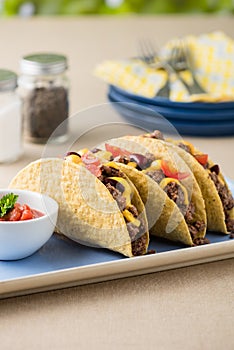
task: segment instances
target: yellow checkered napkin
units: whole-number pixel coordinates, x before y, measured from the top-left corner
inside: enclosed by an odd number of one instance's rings
[[[187,36],[184,39],[188,46],[189,51],[192,58],[194,72],[197,80],[207,93],[190,95],[185,87],[174,73],[170,75],[170,99],[174,101],[179,101],[190,102],[194,101],[215,102],[234,100],[234,41],[222,32],[212,32],[214,33],[205,34],[198,36]],[[162,69],[151,68],[141,61],[136,59],[126,59],[115,61],[106,61],[96,67],[95,74],[108,83],[116,86],[135,94],[151,98],[155,97],[158,91],[165,83],[168,76],[166,72]],[[162,49],[160,53],[160,57],[169,57],[173,41],[169,41]],[[188,83],[191,78],[188,72],[184,72],[184,78]]]

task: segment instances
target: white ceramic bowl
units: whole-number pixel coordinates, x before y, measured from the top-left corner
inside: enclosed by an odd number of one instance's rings
[[[43,213],[44,215],[38,218],[24,221],[0,221],[0,260],[15,260],[24,258],[30,256],[46,243],[52,235],[56,224],[58,213],[58,205],[56,201],[49,197],[38,193],[25,190],[9,189],[0,189],[0,198],[6,194],[11,192],[19,196],[17,202],[21,204],[28,204],[33,209],[35,209]]]

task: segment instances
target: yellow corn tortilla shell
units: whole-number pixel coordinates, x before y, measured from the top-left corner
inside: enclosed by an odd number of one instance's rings
[[[181,242],[187,245],[193,245],[193,244],[187,225],[182,214],[176,204],[172,201],[158,184],[148,176],[134,168],[118,162],[118,168],[127,175],[128,178],[133,182],[137,189],[145,206],[150,233],[155,236],[160,237],[174,241]]]
[[[172,149],[171,144],[167,145],[164,141],[147,138],[140,136],[129,136],[131,135],[109,140],[105,143],[108,143],[117,146],[132,152],[143,154],[143,155],[149,152],[155,155],[157,159],[164,159],[170,161],[177,170],[181,172],[186,172],[190,174],[190,176],[180,181],[182,185],[186,188],[188,195],[189,201],[192,201],[195,207],[194,220],[204,221],[205,227],[197,236],[198,237],[204,238],[206,233],[207,217],[206,219],[205,203],[199,186],[193,174],[188,166],[184,160]]]
[[[10,183],[9,187],[13,189],[25,189],[49,195],[59,203],[59,213],[56,227],[56,231],[75,241],[88,245],[111,249],[129,257],[133,257],[131,242],[124,218],[111,194],[101,182],[83,166],[77,165],[58,158],[39,159],[30,164],[19,172]],[[146,227],[148,227],[143,204],[136,190],[135,191],[131,202],[137,207],[139,214],[144,218]],[[146,231],[146,246],[145,253],[147,249],[149,241],[149,235]]]
[[[180,156],[186,162],[193,173],[200,187],[205,203],[206,212],[207,216],[207,226],[208,230],[216,232],[220,232],[228,234],[225,222],[225,216],[222,203],[217,190],[214,183],[209,176],[210,170],[203,167],[192,155],[176,145],[181,141],[175,141],[170,139],[166,141],[170,141],[175,150]],[[228,189],[229,194],[232,194],[222,174],[219,172],[218,178],[225,184]],[[231,219],[234,219],[234,207],[228,213]],[[202,152],[197,149],[193,146],[196,154],[202,154]],[[209,168],[215,164],[209,159]]]

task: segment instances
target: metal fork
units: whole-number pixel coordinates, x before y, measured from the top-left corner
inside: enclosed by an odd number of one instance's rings
[[[158,59],[158,55],[155,49],[149,40],[141,40],[139,43],[140,59],[145,63],[151,67],[157,69],[161,68],[165,70],[167,72],[168,76],[166,81],[163,87],[159,89],[157,93],[156,92],[156,96],[159,96],[169,98],[170,94],[170,70],[165,66],[164,62],[163,62]]]
[[[183,84],[187,90],[191,94],[196,94],[205,93],[204,89],[200,85],[197,81],[195,77],[187,56],[185,56],[185,45],[175,45],[172,49],[171,54],[168,60],[163,60],[165,61],[160,60],[157,52],[149,40],[145,41],[140,41],[140,58],[147,64],[156,69],[163,68],[167,72],[168,78],[166,83],[164,87],[163,87],[158,91],[157,96],[162,96],[163,93],[164,97],[169,97],[170,89],[170,75],[174,73],[177,77]],[[181,75],[180,72],[186,70],[188,70],[191,74],[192,80],[192,84],[188,84],[185,80]]]
[[[172,48],[171,55],[168,61],[168,62],[173,69],[179,74],[181,72],[186,71],[190,72],[192,82],[188,84],[180,74],[180,77],[190,94],[199,94],[204,93],[206,92],[201,86],[197,80],[194,73],[190,59],[189,54],[188,48],[183,39],[178,39]]]

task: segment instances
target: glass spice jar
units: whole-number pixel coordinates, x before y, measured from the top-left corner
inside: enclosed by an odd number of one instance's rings
[[[15,161],[19,158],[23,151],[22,142],[22,129],[21,106],[21,101],[16,91],[17,83],[17,76],[14,72],[4,69],[0,69],[0,163],[6,163]]]
[[[68,115],[69,109],[68,86],[68,79],[66,75],[67,65],[67,61],[66,56],[49,53],[36,54],[24,56],[21,61],[21,74],[18,80],[19,89],[19,93],[22,99],[22,114],[24,126],[24,136],[27,141],[37,143],[45,143],[49,140],[50,142],[59,143],[66,141],[68,137]]]

